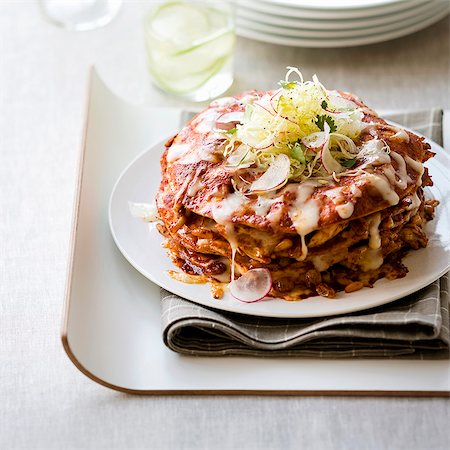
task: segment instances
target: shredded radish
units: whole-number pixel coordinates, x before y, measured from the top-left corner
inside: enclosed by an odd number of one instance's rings
[[[240,301],[247,303],[257,302],[267,296],[272,287],[272,278],[269,270],[265,268],[256,268],[248,271],[239,278],[229,283],[229,289],[231,294]]]

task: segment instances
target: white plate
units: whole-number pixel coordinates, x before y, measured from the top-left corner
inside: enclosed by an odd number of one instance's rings
[[[319,9],[356,9],[373,8],[371,7],[386,5],[400,2],[406,0],[261,0],[264,2],[279,5],[304,8]]]
[[[449,6],[447,3],[446,7],[440,10],[432,16],[425,20],[420,20],[419,22],[407,27],[396,29],[390,32],[380,34],[378,33],[368,36],[358,37],[343,39],[298,38],[282,36],[277,34],[271,34],[248,29],[244,27],[239,27],[237,31],[239,35],[247,38],[269,43],[290,46],[313,48],[324,48],[347,47],[365,45],[378,43],[402,37],[419,31],[437,22],[447,16],[449,12]]]
[[[323,297],[314,297],[296,302],[289,302],[278,299],[268,298],[256,303],[242,303],[226,292],[221,300],[212,299],[209,284],[194,285],[179,282],[171,278],[165,271],[176,269],[162,246],[163,238],[153,225],[132,217],[129,211],[128,202],[148,202],[154,200],[159,185],[160,175],[159,160],[166,141],[161,141],[136,158],[122,173],[112,191],[109,207],[109,218],[112,235],[118,247],[130,263],[147,278],[169,291],[200,304],[217,309],[250,315],[276,317],[315,317],[349,313],[385,304],[416,291],[432,282],[448,270],[450,259],[450,241],[447,233],[450,228],[450,204],[446,201],[450,196],[450,188],[446,166],[450,166],[450,159],[437,144],[432,143],[432,149],[438,154],[429,164],[435,185],[431,190],[431,194],[441,202],[436,219],[428,224],[427,231],[430,237],[429,247],[411,253],[404,261],[411,272],[404,278],[393,281],[381,280],[376,283],[374,289],[366,288],[350,294],[339,293],[337,298],[331,300]]]
[[[384,34],[404,28],[410,28],[415,25],[429,19],[442,11],[442,7],[438,5],[431,6],[425,5],[427,9],[420,13],[397,21],[371,27],[359,28],[348,27],[348,29],[336,30],[323,29],[319,30],[303,29],[300,27],[291,28],[263,23],[237,16],[236,22],[238,29],[244,29],[286,37],[293,37],[303,39],[315,38],[324,39],[335,39],[339,40],[346,39],[360,39],[377,35],[386,36]]]
[[[389,15],[373,16],[367,18],[353,19],[332,19],[328,20],[306,19],[270,14],[247,9],[242,7],[237,9],[236,14],[237,18],[243,18],[255,22],[274,26],[300,29],[323,30],[329,31],[336,30],[351,30],[362,29],[390,24],[397,23],[408,18],[422,14],[437,6],[442,7],[440,0],[430,0],[424,1],[414,8],[409,8]]]
[[[286,6],[258,0],[240,0],[238,3],[239,7],[271,14],[284,16],[311,19],[344,19],[372,17],[378,15],[386,15],[407,9],[413,8],[421,4],[424,0],[406,0],[390,4],[381,5],[368,8],[338,9],[328,9],[330,8],[318,9],[305,8],[298,6]],[[337,5],[339,0],[335,0]],[[439,0],[443,2],[446,0]]]

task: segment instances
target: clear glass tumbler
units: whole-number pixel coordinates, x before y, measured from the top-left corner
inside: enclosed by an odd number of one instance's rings
[[[122,4],[122,0],[40,0],[41,8],[45,15],[54,23],[70,30],[79,31],[91,30],[108,24],[117,14]]]
[[[155,84],[161,89],[172,94],[180,96],[192,101],[203,101],[216,97],[226,91],[231,85],[233,81],[232,63],[235,40],[233,9],[231,2],[212,0],[198,1],[178,0],[160,4],[145,15],[144,22],[145,40],[149,71]]]

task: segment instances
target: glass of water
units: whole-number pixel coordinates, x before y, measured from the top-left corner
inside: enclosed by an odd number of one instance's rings
[[[192,101],[203,101],[216,97],[226,91],[233,83],[232,62],[235,39],[233,8],[230,2],[214,0],[197,1],[180,0],[161,3],[145,15],[144,28],[149,72],[155,84],[164,91],[180,96]]]
[[[49,20],[70,30],[79,31],[91,30],[108,24],[117,14],[122,4],[122,0],[41,0],[40,3],[42,10]]]

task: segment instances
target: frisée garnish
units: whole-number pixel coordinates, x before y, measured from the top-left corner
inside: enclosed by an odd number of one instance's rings
[[[252,161],[252,167],[261,173],[261,177],[280,161],[278,155],[283,155],[283,172],[286,178],[276,185],[267,182],[267,188],[277,189],[288,181],[300,182],[312,177],[323,178],[350,168],[355,164],[358,151],[355,142],[365,125],[362,120],[365,115],[355,103],[341,96],[338,92],[326,90],[315,74],[310,81],[304,81],[302,74],[297,68],[289,67],[284,81],[280,81],[278,90],[264,95],[259,98],[250,97],[244,101],[245,111],[238,123],[233,123],[229,130],[222,130],[226,141],[224,148],[224,157],[232,159],[234,168],[249,168],[248,161]],[[239,148],[239,154],[247,156],[239,161],[231,156]],[[285,156],[289,161],[286,171]],[[295,74],[298,79],[291,79]]]

